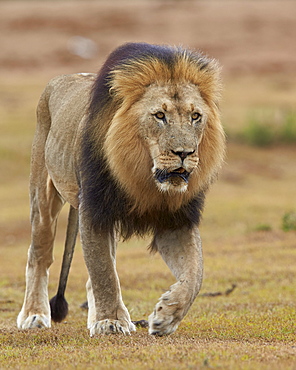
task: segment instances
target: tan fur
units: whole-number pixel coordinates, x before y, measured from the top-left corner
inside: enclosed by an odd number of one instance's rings
[[[164,209],[173,212],[187,204],[201,192],[206,190],[217,174],[223,160],[225,143],[223,130],[219,118],[218,104],[220,93],[219,68],[214,60],[206,68],[200,69],[188,59],[188,55],[184,51],[172,71],[157,59],[137,61],[128,66],[114,69],[110,83],[111,103],[90,122],[87,113],[90,92],[95,75],[75,75],[58,77],[50,82],[40,100],[38,108],[38,123],[33,146],[30,194],[31,198],[32,242],[28,258],[26,295],[23,307],[18,317],[18,328],[50,327],[50,317],[47,288],[49,267],[52,262],[52,251],[57,218],[64,203],[69,202],[74,208],[78,208],[81,239],[90,279],[87,285],[89,308],[88,326],[92,335],[117,332],[127,334],[135,330],[122,299],[115,261],[116,238],[114,233],[97,232],[92,226],[88,214],[81,208],[78,185],[84,182],[78,164],[82,157],[82,140],[86,127],[91,127],[91,137],[97,144],[95,156],[100,155],[106,159],[108,167],[118,186],[124,193],[131,203],[130,211],[140,215],[152,215]],[[200,239],[197,225],[189,229],[183,226],[178,229],[155,233],[154,244],[178,280],[161,298],[149,320],[149,333],[158,335],[169,334],[175,331],[199,291],[202,277],[202,256]],[[188,184],[177,176],[161,183],[156,177],[157,171],[186,171],[190,174]],[[194,123],[191,116],[195,112],[202,113],[202,120],[198,123]],[[160,111],[164,112],[167,120],[165,124],[154,116]],[[189,153],[185,159],[181,160],[179,153]]]

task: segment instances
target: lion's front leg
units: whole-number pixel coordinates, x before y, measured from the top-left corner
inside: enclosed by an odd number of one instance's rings
[[[119,333],[129,335],[131,331],[135,331],[135,326],[131,321],[129,313],[122,300],[120,285],[116,269],[115,253],[116,247],[116,242],[115,237],[109,234],[97,233],[89,226],[87,218],[82,214],[80,220],[80,227],[81,237],[85,261],[89,272],[89,279],[87,283],[87,293],[89,309],[88,316],[88,327],[90,331],[90,335]]]
[[[168,231],[156,235],[154,241],[162,257],[178,281],[170,287],[169,291],[163,294],[155,307],[154,311],[149,317],[149,334],[158,335],[166,335],[174,332],[188,311],[200,289],[202,281],[203,269],[202,248],[198,229],[197,227],[191,230],[184,228],[174,231]]]

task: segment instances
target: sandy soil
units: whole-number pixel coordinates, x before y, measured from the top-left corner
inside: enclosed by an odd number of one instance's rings
[[[51,75],[81,71],[96,71],[109,52],[118,45],[128,41],[142,41],[156,43],[180,44],[194,48],[201,49],[221,62],[226,73],[260,73],[275,72],[296,73],[296,2],[287,0],[275,1],[142,1],[88,1],[0,1],[0,75],[5,76],[19,73],[34,74],[45,73]],[[75,36],[81,36],[92,40],[94,48],[89,59],[75,55],[70,49]]]

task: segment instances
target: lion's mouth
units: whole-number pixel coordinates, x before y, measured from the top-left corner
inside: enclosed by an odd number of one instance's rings
[[[169,172],[168,171],[164,169],[164,170],[157,169],[155,172],[155,178],[161,183],[163,183],[171,179],[172,180],[177,179],[177,178],[181,179],[186,183],[188,183],[188,180],[190,173],[186,171],[183,167],[181,167],[179,168]]]

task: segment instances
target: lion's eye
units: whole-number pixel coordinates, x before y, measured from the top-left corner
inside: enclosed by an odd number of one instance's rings
[[[155,117],[158,119],[163,120],[165,119],[165,114],[163,112],[159,111],[160,112],[155,113]]]
[[[202,117],[203,116],[199,113],[197,112],[193,112],[195,113],[192,113],[191,117],[193,121],[200,121]]]

